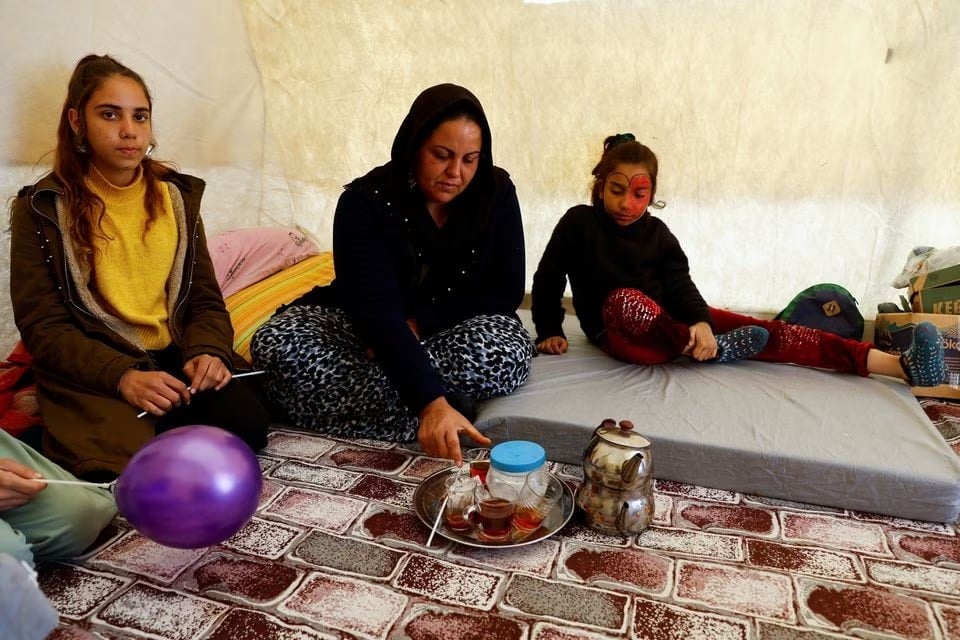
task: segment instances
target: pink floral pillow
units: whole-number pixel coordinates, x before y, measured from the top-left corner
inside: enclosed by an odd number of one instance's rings
[[[318,246],[307,236],[298,230],[280,227],[260,227],[234,230],[216,235],[208,240],[208,247],[222,294],[225,298],[280,271],[320,252]]]

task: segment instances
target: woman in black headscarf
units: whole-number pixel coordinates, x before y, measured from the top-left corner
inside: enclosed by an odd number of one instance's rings
[[[532,342],[515,313],[523,297],[525,272],[522,221],[515,189],[507,172],[493,165],[490,130],[480,102],[469,90],[449,83],[431,87],[418,96],[395,136],[390,161],[348,184],[337,205],[333,232],[336,279],[329,287],[316,288],[260,328],[251,340],[255,364],[269,373],[265,386],[266,397],[295,424],[327,433],[399,441],[418,440],[427,453],[460,461],[459,433],[463,433],[479,444],[490,444],[474,427],[475,401],[511,393],[528,378],[533,351]]]

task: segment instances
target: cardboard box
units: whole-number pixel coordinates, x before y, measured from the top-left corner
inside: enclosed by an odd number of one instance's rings
[[[960,264],[922,274],[911,279],[909,287],[909,295],[912,310],[917,313],[950,314],[960,314]]]
[[[880,350],[897,354],[910,347],[913,339],[913,331],[916,324],[923,321],[931,322],[939,329],[944,341],[945,357],[948,373],[944,383],[936,387],[912,387],[913,394],[917,396],[947,398],[960,398],[960,315],[954,315],[919,313],[881,313],[876,316],[874,344]]]

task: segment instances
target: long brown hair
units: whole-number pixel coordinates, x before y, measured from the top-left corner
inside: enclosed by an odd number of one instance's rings
[[[84,179],[90,169],[90,147],[86,137],[85,107],[92,94],[110,77],[121,76],[135,80],[143,90],[152,113],[152,97],[142,77],[109,55],[89,54],[78,61],[70,78],[58,126],[53,171],[63,185],[70,238],[81,256],[92,268],[94,250],[93,237],[107,238],[101,224],[106,210],[104,201],[90,190]],[[147,230],[160,213],[161,199],[159,181],[174,168],[146,157],[141,164],[146,185],[145,205],[148,213]],[[80,125],[75,133],[68,117],[71,109],[76,109]],[[151,146],[156,146],[152,139]]]
[[[649,172],[651,181],[650,206],[658,209],[664,207],[666,203],[655,200],[658,171],[658,161],[654,152],[644,145],[637,141],[631,132],[609,136],[605,139],[603,146],[604,150],[600,160],[592,172],[594,179],[591,191],[591,201],[596,206],[601,205],[603,201],[602,197],[604,182],[608,175],[620,164],[637,164],[644,165]]]

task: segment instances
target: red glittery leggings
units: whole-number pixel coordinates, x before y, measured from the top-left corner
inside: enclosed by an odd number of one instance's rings
[[[688,343],[690,334],[688,326],[671,318],[655,301],[636,289],[616,289],[608,295],[603,308],[603,317],[606,330],[602,345],[606,352],[617,359],[636,364],[658,364],[668,362],[679,356]],[[789,363],[867,376],[867,356],[872,344],[843,338],[831,333],[774,320],[763,320],[710,307],[709,311],[715,334],[721,334],[746,325],[761,326],[769,331],[769,339],[765,348],[752,359],[773,362]]]

